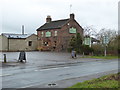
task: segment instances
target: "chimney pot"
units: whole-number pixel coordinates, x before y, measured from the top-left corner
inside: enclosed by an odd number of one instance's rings
[[[49,14],[46,19],[46,23],[50,23],[52,20],[51,16]]]
[[[75,16],[73,12],[71,15],[70,13],[70,19],[73,20],[74,20]]]

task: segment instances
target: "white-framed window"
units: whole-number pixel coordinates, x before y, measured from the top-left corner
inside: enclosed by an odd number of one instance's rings
[[[44,37],[44,32],[41,32],[41,37]]]
[[[56,30],[54,35],[57,36],[57,32]]]

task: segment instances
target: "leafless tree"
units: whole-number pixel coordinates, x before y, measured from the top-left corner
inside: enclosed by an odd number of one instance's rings
[[[104,36],[107,36],[109,41],[109,43],[115,39],[117,37],[118,33],[117,31],[113,29],[108,29],[104,28],[102,29],[96,34],[96,38],[102,41],[100,42],[102,42]]]
[[[95,37],[97,33],[96,31],[97,31],[93,26],[93,25],[89,26],[84,27],[84,36],[90,36],[91,38],[91,36]]]

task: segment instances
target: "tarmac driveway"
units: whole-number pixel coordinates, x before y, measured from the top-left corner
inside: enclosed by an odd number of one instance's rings
[[[81,55],[77,55],[77,59],[75,59],[71,58],[71,54],[70,53],[56,52],[45,52],[35,51],[33,52],[26,52],[27,63],[22,63],[18,62],[19,54],[21,52],[2,52],[1,56],[0,61],[3,62],[3,54],[6,54],[7,59],[7,63],[3,63],[2,66],[3,67],[11,67],[9,66],[14,67],[19,67],[24,66],[28,67],[29,65],[29,67],[44,66],[52,65],[65,64],[70,64],[74,63],[85,62],[91,61],[102,60],[100,59],[89,59],[91,58],[87,59],[83,58],[81,60],[80,56],[81,58]]]

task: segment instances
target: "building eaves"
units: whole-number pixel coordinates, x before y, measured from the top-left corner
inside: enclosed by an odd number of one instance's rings
[[[3,35],[10,39],[25,39],[33,34],[16,34],[6,33],[2,33],[2,35]]]

